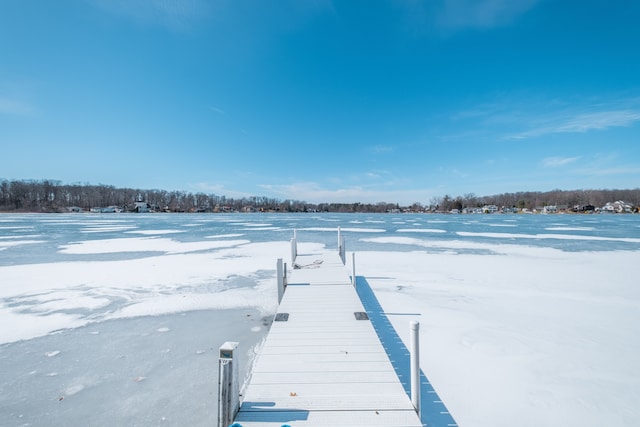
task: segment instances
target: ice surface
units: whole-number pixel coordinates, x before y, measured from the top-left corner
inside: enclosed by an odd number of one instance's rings
[[[527,234],[505,233],[491,233],[483,232],[479,233],[458,231],[457,234],[461,236],[470,237],[485,237],[503,239],[509,238],[526,239],[548,239],[571,240],[612,241],[635,243],[640,243],[640,238],[611,237],[590,236],[582,235],[550,234],[541,233],[539,234]]]
[[[341,227],[341,231],[345,232],[362,233],[383,233],[387,230],[384,229],[370,228]],[[306,228],[301,228],[300,231],[319,231],[330,232],[335,233],[337,229],[335,228],[323,227],[308,227]]]
[[[203,241],[197,242],[181,242],[165,238],[120,238],[118,239],[111,239],[89,240],[61,246],[60,253],[77,254],[93,254],[153,251],[151,252],[184,253],[241,245],[250,242],[246,240]]]
[[[290,248],[287,243],[258,243],[248,244],[244,241],[210,241],[183,243],[161,241],[157,248],[170,251],[170,255],[151,256],[121,261],[95,261],[63,262],[9,266],[0,268],[0,297],[4,302],[0,307],[0,315],[15,320],[22,319],[20,328],[0,328],[0,343],[30,338],[63,328],[82,326],[90,322],[115,318],[165,314],[183,311],[253,306],[273,312],[275,303],[275,288],[269,286],[267,278],[271,278],[275,263],[273,254]],[[92,254],[115,251],[129,251],[132,245],[141,250],[137,239],[103,239],[62,246],[61,252]],[[201,253],[200,250],[216,248],[215,252]],[[197,253],[184,253],[188,249]],[[148,239],[154,242],[162,239]]]
[[[413,228],[411,229],[400,229],[396,230],[396,232],[401,233],[444,233],[448,232],[446,230],[438,229],[429,229],[417,228]]]
[[[157,426],[215,426],[217,414],[217,353],[225,337],[234,337],[241,341],[240,372],[246,372],[255,355],[253,348],[264,338],[270,319],[251,309],[233,310],[197,311],[188,313],[103,322],[86,327],[66,330],[56,334],[0,347],[0,422],[2,426]]]
[[[241,341],[244,373],[265,333],[276,307],[275,260],[282,257],[290,265],[290,239],[297,228],[299,254],[311,254],[337,249],[336,228],[340,225],[349,251],[356,250],[357,274],[365,276],[402,339],[408,342],[408,321],[421,321],[421,366],[461,427],[638,425],[640,393],[640,287],[635,286],[640,248],[640,215],[608,216],[537,216],[506,216],[334,215],[111,215],[2,215],[0,234],[0,399],[0,426],[124,425],[207,426],[215,424],[218,347],[225,341]],[[508,221],[511,233],[491,232]],[[440,228],[420,228],[427,222]]]
[[[631,281],[638,252],[594,252],[568,253],[550,249],[522,248],[510,254],[501,248],[502,256],[411,253],[363,252],[357,254],[358,271],[365,272],[383,307],[404,341],[408,342],[408,321],[421,321],[422,368],[460,426],[546,426],[569,425],[592,426],[615,424],[629,426],[636,425],[640,410],[635,406],[640,396],[640,366],[636,361],[640,348],[640,291]]]

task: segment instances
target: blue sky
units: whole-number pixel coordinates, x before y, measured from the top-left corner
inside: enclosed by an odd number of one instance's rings
[[[257,195],[314,202],[368,202],[427,203],[435,196],[590,188],[640,188],[640,1],[458,0],[331,1],[327,0],[3,0],[0,4],[0,179],[47,179],[148,189],[182,190],[238,197]]]

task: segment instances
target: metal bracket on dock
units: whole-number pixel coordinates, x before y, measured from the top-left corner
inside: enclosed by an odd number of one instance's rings
[[[289,313],[277,313],[275,317],[274,321],[280,322],[284,322],[288,321],[289,317]]]

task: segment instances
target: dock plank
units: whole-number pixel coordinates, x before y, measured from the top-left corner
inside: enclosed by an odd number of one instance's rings
[[[402,411],[384,411],[366,410],[364,411],[318,411],[314,412],[300,411],[248,412],[242,412],[235,420],[244,426],[259,427],[278,427],[284,424],[303,427],[333,427],[343,425],[364,425],[374,427],[394,426],[399,427],[415,427],[415,414],[414,410]]]
[[[286,424],[293,426],[316,427],[342,425],[355,425],[399,427],[416,427],[422,425],[370,321],[357,319],[354,313],[365,311],[361,301],[352,285],[350,276],[337,254],[298,255],[292,274],[277,313],[288,313],[288,320],[274,322],[254,366],[249,384],[244,393],[241,406],[235,420],[244,427],[278,426]]]

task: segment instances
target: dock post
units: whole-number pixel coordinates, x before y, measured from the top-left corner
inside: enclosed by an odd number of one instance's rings
[[[292,264],[292,268],[295,268],[295,262],[297,255],[297,241],[295,235],[295,230],[294,232],[294,236],[291,240],[291,252]]]
[[[356,277],[355,258],[355,252],[353,252],[352,255],[352,285],[355,286],[356,284]]]
[[[345,239],[343,235],[342,237],[341,229],[342,228],[338,227],[338,250],[339,256],[344,265],[346,265],[346,258]]]
[[[278,299],[278,303],[279,305],[281,301],[284,294],[285,287],[284,286],[284,281],[283,262],[282,258],[278,258],[277,261],[276,271],[277,279]]]
[[[236,350],[238,346],[239,342],[226,342],[219,348],[219,373],[218,396],[218,427],[227,427],[232,423],[240,407],[239,396],[239,388],[238,361],[234,358]]]
[[[419,345],[419,322],[415,321],[410,321],[410,355],[411,401],[418,415],[420,416],[420,398],[421,400],[420,391],[421,387],[420,380]]]

